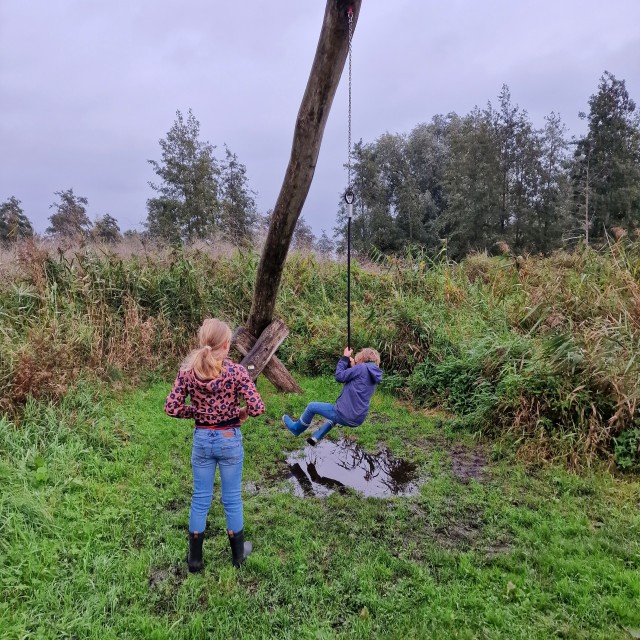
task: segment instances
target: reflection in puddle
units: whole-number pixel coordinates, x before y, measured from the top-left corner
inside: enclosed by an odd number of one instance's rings
[[[342,439],[337,442],[324,440],[314,447],[309,445],[301,452],[297,452],[287,459],[291,475],[290,479],[294,486],[294,494],[300,497],[311,496],[326,496],[336,491],[343,492],[348,488],[353,488],[368,497],[384,497],[417,495],[419,489],[416,466],[409,462],[392,457],[388,449],[376,454],[369,454],[356,444],[346,439]]]

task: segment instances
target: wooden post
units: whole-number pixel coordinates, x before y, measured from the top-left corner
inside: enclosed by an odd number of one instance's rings
[[[348,53],[348,8],[353,10],[352,34],[355,30],[362,0],[327,0],[323,24],[312,68],[296,121],[291,156],[273,213],[257,274],[253,300],[247,327],[251,335],[259,337],[272,320],[281,277],[293,232],[308,193],[314,173],[326,122]]]
[[[248,371],[254,381],[258,377],[275,353],[277,349],[287,336],[289,332],[284,322],[280,320],[276,320],[269,325],[262,333],[253,346],[243,359],[241,363]]]
[[[263,373],[276,388],[279,391],[289,393],[303,393],[303,391],[295,381],[281,361],[273,354],[263,369]],[[235,332],[232,343],[234,348],[244,357],[248,355],[258,340],[242,327]],[[250,375],[253,373],[249,371]],[[256,375],[253,379],[257,378]]]

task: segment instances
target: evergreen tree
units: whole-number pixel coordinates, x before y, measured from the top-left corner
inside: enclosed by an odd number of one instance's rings
[[[221,218],[221,207],[219,199],[219,182],[220,168],[213,154],[214,148],[211,144],[199,140],[200,125],[189,109],[186,121],[178,109],[175,122],[165,137],[159,141],[162,153],[162,161],[148,160],[161,180],[160,184],[148,183],[158,196],[147,201],[148,214],[147,225],[149,232],[171,241],[184,240],[207,235],[220,226]]]
[[[443,182],[448,207],[436,222],[436,230],[447,239],[448,252],[455,260],[472,251],[482,250],[493,245],[502,235],[506,227],[504,195],[504,172],[501,163],[501,149],[490,111],[481,111],[476,108],[472,113],[462,118],[453,118],[450,127],[450,155],[444,171]]]
[[[60,239],[64,238],[69,239],[84,239],[91,233],[91,223],[86,212],[86,207],[88,204],[88,198],[75,195],[72,188],[65,191],[59,191],[54,194],[59,197],[60,202],[54,202],[49,206],[56,211],[49,217],[50,225],[47,229],[46,232]]]
[[[316,241],[316,249],[318,253],[327,258],[331,258],[333,255],[335,246],[335,242],[331,240],[323,228],[320,238]]]
[[[352,247],[357,251],[395,252],[416,243],[435,251],[440,245],[439,234],[447,241],[450,255],[457,259],[472,251],[491,250],[498,240],[505,240],[515,252],[534,251],[547,254],[561,244],[572,225],[572,197],[580,218],[587,219],[592,232],[616,224],[629,229],[640,226],[640,121],[623,84],[609,74],[604,74],[598,94],[590,99],[589,132],[579,143],[574,162],[573,194],[565,128],[559,117],[552,112],[541,131],[534,128],[526,111],[513,104],[508,86],[503,85],[496,108],[475,109],[466,116],[436,116],[428,123],[416,126],[409,135],[385,133],[372,143],[356,143],[352,157],[354,203],[352,225]],[[335,236],[339,241],[338,250],[343,250],[347,233],[346,207],[341,197]]]
[[[313,248],[315,241],[315,237],[311,228],[306,221],[303,216],[299,216],[292,238],[292,244],[293,248],[299,251],[308,251]]]
[[[529,243],[532,249],[547,255],[554,249],[559,247],[564,233],[570,225],[569,209],[570,205],[570,195],[568,170],[568,143],[566,137],[566,128],[559,115],[552,112],[547,118],[540,142],[541,155],[540,160],[540,174],[539,197],[535,204],[535,216],[529,232]]]
[[[10,243],[22,238],[33,236],[33,227],[20,205],[21,201],[12,196],[0,205],[0,242],[5,243]]]
[[[588,128],[587,134],[577,142],[573,177],[577,214],[585,220],[584,226],[587,237],[601,238],[612,226],[619,226],[627,230],[640,226],[640,126],[635,103],[629,96],[624,80],[617,80],[610,72],[605,72],[600,80],[597,93],[589,99],[590,113],[580,115],[587,120]],[[584,210],[584,216],[580,215],[579,210]]]
[[[226,157],[221,169],[221,225],[225,234],[234,244],[239,245],[247,242],[250,238],[258,219],[256,203],[254,198],[255,193],[249,189],[246,166],[238,161],[237,156],[225,145]]]
[[[147,200],[147,204],[148,216],[145,225],[147,233],[154,238],[160,238],[173,245],[179,244],[186,239],[182,234],[183,230],[179,222],[180,217],[183,211],[183,203],[178,200],[167,197],[153,198]]]
[[[506,240],[515,251],[534,250],[535,229],[539,222],[538,218],[546,209],[539,211],[542,201],[541,186],[543,146],[543,139],[533,127],[526,112],[512,104],[509,89],[505,84],[499,96],[499,109],[494,109],[490,102],[484,111],[476,109],[468,116],[450,118],[448,157],[442,180],[446,205],[435,226],[447,239],[452,257],[459,258],[471,251],[490,249],[499,240]],[[548,178],[549,184],[557,176],[553,172]]]
[[[422,224],[426,238],[425,245],[430,248],[436,248],[439,244],[435,228],[435,222],[446,208],[446,200],[443,187],[443,175],[450,154],[449,135],[449,127],[454,115],[446,116],[438,115],[434,116],[430,123],[419,125],[413,129],[407,139],[405,153],[418,190],[422,215]]]
[[[374,248],[383,252],[394,252],[402,246],[401,236],[398,232],[393,218],[388,186],[383,177],[377,150],[377,144],[364,144],[360,141],[354,145],[352,166],[353,174],[353,189],[355,200],[353,208],[352,231],[351,237],[353,250],[365,253]],[[340,200],[336,226],[334,232],[339,241],[337,249],[341,252],[346,249],[347,219],[343,193]]]
[[[269,209],[266,213],[262,214],[258,213],[256,218],[256,222],[254,228],[256,234],[262,237],[266,237],[271,223],[272,213],[273,215],[273,209]]]
[[[440,244],[436,235],[435,222],[445,205],[443,186],[443,175],[449,152],[448,130],[450,118],[436,115],[429,123],[418,125],[407,135],[385,133],[372,144],[356,143],[353,154],[353,189],[356,196],[352,224],[352,245],[356,251],[368,251],[373,248],[386,253],[400,251],[407,245],[417,244],[434,249]],[[346,209],[342,201],[338,213],[338,225],[334,231],[340,240],[339,249],[344,249],[346,230]]]
[[[120,228],[115,218],[108,214],[106,214],[102,217],[97,219],[94,225],[92,235],[96,240],[110,244],[115,244],[122,238]]]
[[[508,86],[504,85],[499,96],[500,109],[495,112],[489,103],[487,113],[493,123],[495,135],[499,148],[501,189],[500,198],[500,219],[499,234],[500,238],[509,240],[515,251],[530,249],[531,229],[535,222],[534,218],[535,204],[539,199],[538,191],[541,171],[540,160],[541,154],[539,138],[534,130],[526,112],[511,104],[511,96]]]
[[[407,142],[405,137],[397,134],[393,135],[386,133],[376,141],[376,158],[381,174],[381,180],[385,190],[385,200],[399,238],[402,246],[406,244],[422,244],[426,242],[427,236],[424,222],[427,217],[426,202],[424,195],[419,188],[417,175],[410,163],[406,150]]]

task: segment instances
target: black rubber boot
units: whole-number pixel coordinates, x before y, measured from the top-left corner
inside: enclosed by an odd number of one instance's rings
[[[189,532],[189,548],[187,561],[189,572],[201,572],[203,567],[202,558],[202,550],[204,537],[204,533],[193,533]]]
[[[252,551],[252,543],[244,541],[244,534],[243,530],[236,532],[228,531],[229,538],[232,554],[232,562],[235,567],[239,567],[246,558]]]

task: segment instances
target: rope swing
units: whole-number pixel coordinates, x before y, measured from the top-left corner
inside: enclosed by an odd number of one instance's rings
[[[348,127],[348,182],[344,197],[347,207],[347,347],[351,349],[351,278],[350,274],[351,270],[351,226],[353,211],[354,194],[352,189],[351,148],[352,147],[351,136],[352,100],[352,41],[353,19],[353,8],[350,6],[347,12],[348,24]]]

